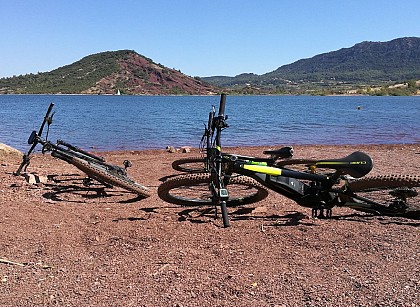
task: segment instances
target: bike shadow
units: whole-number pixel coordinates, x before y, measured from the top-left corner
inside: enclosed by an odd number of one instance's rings
[[[251,208],[244,208],[231,213],[232,215],[232,220],[258,220],[271,221],[273,222],[264,226],[278,227],[293,226],[303,225],[308,226],[318,226],[314,223],[310,221],[314,219],[312,219],[307,215],[301,212],[297,211],[287,211],[287,213],[283,215],[276,214],[266,215],[241,215],[245,213],[245,214],[252,213]],[[245,211],[244,209],[249,209]]]
[[[148,220],[148,218],[140,217],[128,217],[126,218],[117,218],[112,220],[112,222],[129,221],[133,222],[134,221],[143,221]]]
[[[332,219],[349,221],[353,222],[366,223],[370,222],[373,220],[379,221],[378,222],[383,225],[400,225],[416,227],[420,227],[420,221],[417,219],[412,219],[400,217],[393,217],[376,215],[372,214],[353,213],[351,214],[337,216],[333,216]]]
[[[159,209],[161,209],[161,207],[150,207],[146,208],[139,208],[139,212],[140,210],[142,212],[144,216],[138,217],[139,216],[122,217],[113,219],[112,222],[129,221],[129,222],[146,221],[150,219],[153,213],[154,214],[159,214],[158,208]]]
[[[316,226],[306,214],[296,211],[292,211],[284,215],[273,214],[267,215],[259,215],[254,213],[256,208],[236,208],[228,214],[231,221],[241,221],[246,220],[253,221],[257,220],[268,221],[273,221],[273,223],[265,226],[275,226],[275,227],[304,225],[307,226]],[[221,218],[220,210],[218,210],[213,207],[207,207],[205,208],[190,208],[182,210],[178,214],[178,221],[182,222],[186,221],[199,224],[208,223],[211,218],[215,220]]]
[[[215,208],[207,207],[203,208],[191,208],[185,209],[180,212],[178,212],[178,221],[182,222],[187,221],[191,222],[192,223],[199,224],[208,223],[208,218],[212,217],[216,219],[217,211]]]
[[[129,192],[108,190],[110,187],[99,184],[92,184],[86,187],[83,183],[84,179],[78,174],[64,174],[60,175],[49,175],[47,180],[55,182],[53,183],[46,183],[43,185],[51,190],[41,195],[45,198],[53,201],[62,202],[62,201],[76,203],[80,203],[80,200],[74,199],[66,199],[60,196],[66,194],[77,195],[84,199],[109,198],[119,196],[126,194],[133,194]],[[133,203],[146,198],[140,195],[136,195],[132,198],[116,201],[119,203]]]

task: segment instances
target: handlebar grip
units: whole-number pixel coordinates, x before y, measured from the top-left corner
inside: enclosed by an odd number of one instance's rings
[[[222,93],[221,96],[220,102],[218,115],[220,116],[224,116],[226,101],[226,94]]]
[[[54,105],[54,103],[50,103],[49,107],[46,113],[46,116],[44,117],[48,117]]]

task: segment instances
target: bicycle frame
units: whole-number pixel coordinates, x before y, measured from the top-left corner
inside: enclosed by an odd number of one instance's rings
[[[344,180],[344,187],[346,187],[349,179],[349,173],[361,177],[368,173],[372,167],[372,163],[369,156],[360,152],[356,152],[343,159],[316,161],[307,168],[312,169],[309,173],[292,170],[283,167],[264,165],[264,163],[256,162],[251,159],[246,161],[240,156],[230,155],[230,157],[226,156],[229,160],[225,160],[227,173],[236,173],[242,175],[248,176],[256,180],[266,187],[294,201],[304,207],[312,208],[312,215],[315,217],[324,217],[324,210],[326,210],[326,216],[330,217],[332,212],[331,209],[335,206],[343,205],[341,196],[347,195],[357,199],[357,195],[345,188],[333,188],[333,186]],[[334,172],[328,175],[315,173],[316,164],[321,165],[325,168],[337,168]]]

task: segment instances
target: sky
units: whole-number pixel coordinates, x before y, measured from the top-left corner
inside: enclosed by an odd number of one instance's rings
[[[31,73],[45,72],[73,63],[90,54],[127,49],[132,50],[170,68],[174,68],[190,76],[233,76],[243,73],[265,74],[283,65],[323,53],[351,47],[363,41],[383,42],[402,37],[420,37],[420,0],[414,0],[298,0],[94,0],[0,0],[0,78]]]

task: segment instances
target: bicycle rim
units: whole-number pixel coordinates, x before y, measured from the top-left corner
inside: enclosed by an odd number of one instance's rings
[[[181,172],[194,173],[201,173],[206,172],[205,163],[205,158],[201,157],[190,157],[192,158],[187,158],[176,160],[172,163],[172,167],[173,169]]]
[[[70,162],[90,177],[102,183],[108,184],[110,185],[119,187],[144,197],[148,197],[151,196],[150,190],[144,186],[134,181],[130,178],[126,176],[109,171],[105,166],[96,163],[92,161],[86,161],[82,159],[78,158],[73,158]]]
[[[380,176],[368,177],[349,183],[349,188],[359,196],[372,200],[382,205],[383,206],[371,205],[359,200],[354,200],[355,204],[351,206],[353,209],[376,214],[391,216],[398,216],[419,219],[420,217],[420,176],[404,175],[389,175],[385,176]],[[396,195],[404,195],[407,197],[396,197]]]
[[[182,175],[168,180],[161,184],[158,189],[158,194],[161,199],[167,202],[183,206],[207,206],[213,204],[211,192],[209,191],[210,177],[210,173],[199,173],[195,174]],[[231,207],[249,204],[257,202],[267,197],[268,196],[268,192],[265,188],[252,178],[244,176],[240,176],[236,177],[232,177],[227,186],[229,193],[229,198],[227,201],[227,206]]]

